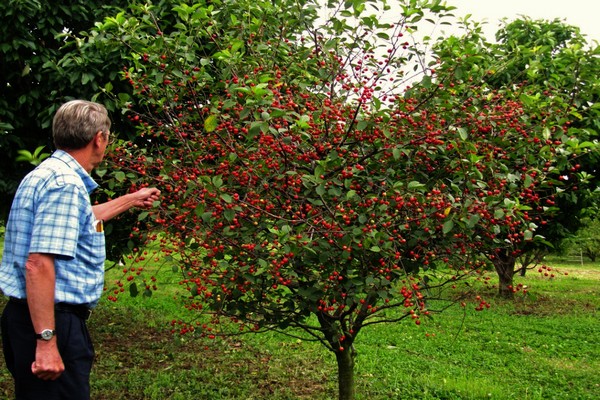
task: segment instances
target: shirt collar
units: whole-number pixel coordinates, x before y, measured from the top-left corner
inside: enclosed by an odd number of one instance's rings
[[[56,150],[51,157],[59,160],[63,162],[76,173],[82,180],[85,186],[88,193],[92,192],[99,186],[94,180],[76,160],[68,153],[62,150]]]

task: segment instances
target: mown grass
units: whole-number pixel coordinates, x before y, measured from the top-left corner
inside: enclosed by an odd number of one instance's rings
[[[561,272],[553,280],[532,272],[516,281],[528,286],[528,295],[519,294],[513,302],[495,298],[493,287],[481,287],[481,293],[491,304],[491,308],[481,312],[455,307],[418,326],[407,321],[396,325],[371,326],[360,333],[356,346],[359,353],[356,366],[357,399],[600,399],[600,321],[600,265],[554,262]],[[336,368],[334,357],[318,344],[272,332],[263,334],[211,340],[172,336],[168,321],[186,314],[176,300],[176,276],[171,284],[165,284],[151,297],[123,298],[117,303],[102,300],[89,323],[98,356],[92,377],[93,398],[99,400],[144,399],[335,399],[337,394]],[[11,397],[12,381],[3,366],[0,375],[0,396]]]
[[[357,346],[365,356],[357,362],[360,398],[365,399],[418,399],[599,399],[600,381],[597,374],[600,366],[600,323],[598,319],[600,271],[597,265],[588,265],[582,268],[569,266],[569,275],[550,280],[535,274],[516,280],[529,286],[529,295],[520,295],[513,302],[494,298],[494,288],[482,289],[482,293],[491,303],[491,309],[479,313],[471,309],[453,308],[436,317],[434,321],[415,329],[411,326],[380,326],[368,331]]]

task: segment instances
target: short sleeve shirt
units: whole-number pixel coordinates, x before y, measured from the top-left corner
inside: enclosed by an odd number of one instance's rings
[[[55,302],[95,305],[101,296],[104,284],[105,241],[104,232],[97,232],[89,194],[97,187],[96,183],[77,161],[66,152],[58,150],[25,177],[17,189],[6,226],[4,250],[0,270],[0,288],[6,296],[25,298],[25,264],[30,253],[54,254],[56,279],[55,290]]]

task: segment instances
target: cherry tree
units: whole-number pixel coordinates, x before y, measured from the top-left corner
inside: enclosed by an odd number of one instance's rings
[[[415,323],[469,295],[462,279],[480,273],[486,262],[479,255],[507,238],[499,233],[509,232],[514,241],[531,240],[542,218],[528,218],[527,208],[512,197],[538,184],[550,187],[549,171],[529,172],[537,137],[546,133],[537,117],[520,98],[471,83],[467,85],[439,74],[425,61],[426,46],[411,39],[419,21],[446,19],[449,9],[437,1],[405,2],[396,22],[384,22],[376,12],[386,12],[386,2],[371,1],[338,4],[328,19],[319,24],[316,13],[325,6],[316,2],[254,2],[238,1],[173,7],[174,28],[165,30],[151,8],[141,7],[131,15],[122,13],[98,25],[98,36],[132,49],[123,74],[135,93],[130,97],[122,96],[131,119],[139,124],[138,139],[115,147],[108,175],[121,182],[128,176],[134,186],[159,185],[164,195],[160,211],[142,216],[161,233],[154,236],[164,255],[176,264],[187,293],[184,300],[188,309],[211,316],[209,321],[174,323],[177,332],[212,336],[221,333],[218,323],[227,320],[238,324],[241,332],[258,332],[270,329],[290,331],[321,343],[337,357],[339,399],[354,399],[354,360],[359,332],[370,325],[411,319]],[[570,144],[553,138],[560,133],[551,123],[547,146],[540,148],[551,164],[569,162]],[[407,67],[418,69],[424,78],[413,89],[406,91]],[[477,296],[475,307],[480,310],[488,305]],[[553,157],[558,153],[567,155],[557,162]]]
[[[600,120],[594,103],[597,97],[599,64],[597,59],[598,47],[587,43],[577,28],[558,21],[535,21],[525,17],[510,23],[506,21],[497,34],[498,43],[490,43],[482,36],[480,24],[466,25],[466,33],[461,37],[450,37],[438,43],[435,51],[439,59],[438,80],[451,79],[457,91],[463,92],[473,82],[508,99],[518,99],[523,107],[519,129],[505,131],[495,124],[489,125],[474,138],[478,143],[492,145],[504,160],[502,170],[485,173],[483,180],[501,180],[502,197],[517,207],[517,215],[498,211],[514,222],[504,227],[482,225],[487,232],[494,232],[495,245],[485,246],[482,251],[492,263],[499,277],[499,294],[511,298],[514,291],[513,274],[526,269],[528,264],[518,265],[516,261],[529,255],[544,254],[558,247],[563,240],[576,232],[581,225],[581,219],[596,202],[595,190],[597,186],[597,130]]]

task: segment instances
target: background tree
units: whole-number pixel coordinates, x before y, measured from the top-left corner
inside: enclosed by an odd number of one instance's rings
[[[505,179],[521,186],[519,191],[514,186],[506,196],[517,203],[536,226],[530,232],[534,233],[534,240],[513,241],[510,236],[515,234],[511,229],[498,236],[497,248],[486,255],[493,263],[500,280],[499,291],[503,296],[512,297],[512,281],[515,273],[526,268],[527,264],[518,265],[515,261],[546,253],[556,248],[579,228],[588,208],[594,206],[595,198],[593,192],[597,186],[596,172],[598,163],[597,138],[598,115],[595,103],[598,92],[598,46],[589,46],[578,30],[559,21],[535,21],[525,18],[504,25],[497,33],[498,43],[488,43],[481,34],[481,27],[476,24],[469,26],[464,36],[448,38],[437,47],[440,64],[437,68],[440,80],[454,78],[457,84],[469,85],[472,81],[481,82],[491,90],[501,92],[506,96],[521,100],[528,110],[530,128],[522,132],[521,140],[500,144],[510,161],[505,164]],[[491,125],[486,137],[478,140],[490,141],[499,131]],[[568,151],[550,148],[564,145],[568,147]],[[545,183],[537,181],[544,176]]]
[[[50,131],[52,117],[60,104],[74,97],[93,98],[99,93],[101,86],[112,81],[119,83],[116,60],[105,57],[106,53],[82,54],[80,50],[80,42],[76,35],[91,28],[95,23],[117,6],[127,6],[127,1],[69,1],[58,4],[34,0],[9,0],[0,3],[0,50],[2,54],[0,96],[0,144],[4,156],[0,162],[0,190],[2,201],[0,205],[0,220],[9,209],[17,183],[31,167],[27,164],[15,162],[19,150],[23,149],[32,152],[39,146],[44,146],[47,153],[53,148]],[[70,54],[68,61],[62,59]]]
[[[6,218],[16,187],[24,175],[45,156],[52,152],[51,127],[52,117],[59,106],[70,99],[81,98],[99,101],[107,107],[111,113],[113,134],[132,139],[135,135],[133,124],[122,116],[117,99],[131,91],[129,85],[119,77],[126,48],[110,46],[88,34],[95,23],[129,5],[129,1],[95,1],[71,0],[58,3],[34,0],[8,0],[0,3],[0,50],[2,57],[0,69],[0,147],[4,156],[0,162],[0,222]],[[132,225],[136,224],[137,216],[127,214],[107,226],[108,257],[118,261],[124,252],[129,252],[139,244],[129,238]],[[120,180],[115,180],[101,185],[101,191],[94,196],[100,201],[120,194],[129,189],[125,176]],[[171,1],[158,1],[156,10],[170,9]],[[163,25],[170,26],[168,13],[160,11]]]
[[[596,262],[600,254],[600,222],[597,217],[593,217],[584,220],[585,224],[579,230],[576,235],[568,240],[566,246],[565,253],[571,255],[576,255],[579,257],[588,257],[592,262]]]

